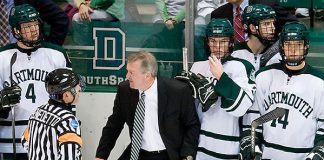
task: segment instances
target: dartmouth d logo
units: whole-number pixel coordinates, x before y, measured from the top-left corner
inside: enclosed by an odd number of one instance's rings
[[[121,30],[118,28],[93,28],[93,37],[95,45],[94,57],[93,60],[93,69],[106,70],[118,70],[122,68],[125,64],[125,33]]]

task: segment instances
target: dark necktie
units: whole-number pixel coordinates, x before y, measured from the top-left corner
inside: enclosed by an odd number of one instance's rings
[[[131,141],[132,141],[131,152],[131,159],[129,160],[137,160],[139,155],[140,147],[141,149],[142,139],[142,135],[144,128],[145,109],[145,104],[144,99],[145,101],[145,95],[143,91],[141,94],[141,97],[137,105],[137,108],[136,108],[134,121],[133,130]]]
[[[236,11],[233,22],[234,30],[234,38],[235,42],[244,42],[245,40],[245,36],[244,29],[242,23],[242,16],[240,12],[240,7],[239,5],[236,9]]]
[[[0,47],[1,47],[9,43],[9,31],[10,33],[9,26],[8,15],[6,9],[6,7],[4,3],[4,0],[0,0]]]

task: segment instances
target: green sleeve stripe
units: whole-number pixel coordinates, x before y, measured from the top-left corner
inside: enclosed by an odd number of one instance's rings
[[[241,102],[244,100],[245,96],[250,99],[251,103],[253,101],[251,97],[236,83],[225,73],[223,73],[221,77],[214,87],[215,92],[222,97],[221,100],[222,100],[221,107],[225,109],[227,112],[231,112],[238,108]],[[245,68],[246,72],[246,75],[249,80],[248,83],[253,84],[254,84],[254,82],[251,78],[251,73],[253,72],[254,68],[252,64],[251,64],[247,61],[240,59],[232,57],[230,57],[230,60],[237,61],[241,63],[242,63]]]
[[[286,152],[297,153],[306,153],[311,151],[313,149],[311,148],[297,148],[289,147],[285,146],[272,143],[264,142],[264,145],[267,147],[272,148]]]
[[[228,111],[226,112],[231,112],[237,109],[240,105],[246,94],[242,89],[241,89],[238,97],[232,106],[231,106],[224,110]]]
[[[206,154],[212,157],[218,158],[221,159],[237,159],[239,155],[238,154],[234,155],[231,155],[219,153],[213,151],[207,150],[208,149],[202,147],[198,147],[198,152],[201,152]]]
[[[228,77],[228,75],[224,72],[219,80],[214,87],[215,92],[222,97],[222,108],[227,108],[230,106],[232,106],[235,101],[240,93],[241,89],[232,79]]]
[[[206,136],[209,137],[216,139],[227,141],[239,142],[240,138],[240,137],[231,136],[218,134],[203,130],[201,130],[200,133],[201,134]]]

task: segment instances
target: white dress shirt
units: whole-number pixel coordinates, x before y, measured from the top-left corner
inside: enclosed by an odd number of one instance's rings
[[[145,91],[144,90],[145,96],[145,112],[144,127],[142,143],[142,147],[141,148],[147,151],[153,151],[162,150],[166,149],[166,148],[163,142],[159,131],[158,118],[158,95],[157,84],[157,80],[156,77],[151,87]],[[143,91],[139,91],[140,93]]]
[[[242,15],[244,10],[249,4],[248,0],[243,0],[241,4],[240,5],[241,10],[240,11],[241,15]],[[233,17],[235,17],[237,5],[233,5]]]

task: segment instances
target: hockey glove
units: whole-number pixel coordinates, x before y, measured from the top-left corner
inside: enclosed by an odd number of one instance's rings
[[[190,82],[192,82],[197,91],[198,97],[197,97],[202,104],[203,108],[202,109],[203,112],[207,111],[216,101],[218,97],[214,90],[214,86],[216,83],[217,82],[215,78],[206,78],[203,76],[199,74],[197,75],[193,73],[188,77],[190,78]]]
[[[4,88],[1,92],[0,100],[2,109],[3,108],[8,108],[19,103],[21,98],[21,88],[17,85],[9,87],[4,87]]]
[[[192,72],[183,70],[175,76],[175,79],[182,81],[186,83],[190,86],[192,90],[192,94],[194,98],[197,98],[197,92],[195,87],[191,81],[190,80],[190,75],[193,74]]]
[[[255,155],[252,155],[251,138],[253,137],[250,135],[245,135],[247,136],[243,136],[243,137],[240,141],[240,149],[239,160],[254,160],[261,159],[262,155],[262,151],[260,149],[260,142],[258,137],[255,137]],[[248,133],[247,130],[246,133]]]
[[[319,145],[319,146],[314,147],[311,152],[307,155],[306,160],[324,160],[324,147],[323,145]]]
[[[15,86],[9,87],[5,86],[3,90],[1,91],[0,92],[0,118],[7,118],[11,109],[11,107],[20,102],[21,90],[21,88],[17,85],[13,85]]]

